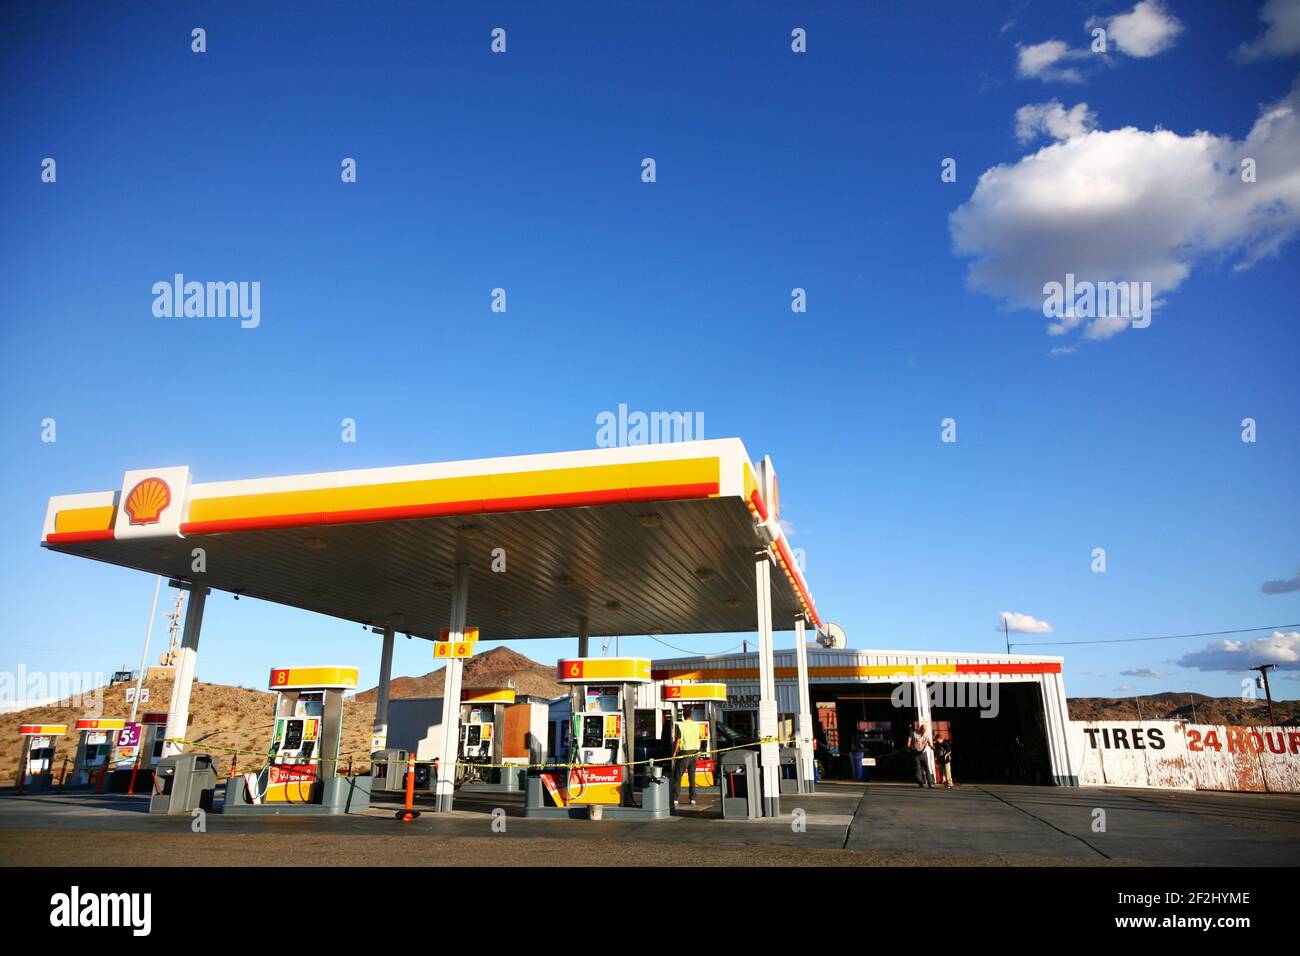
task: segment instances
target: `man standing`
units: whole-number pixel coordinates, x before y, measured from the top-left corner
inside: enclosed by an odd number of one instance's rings
[[[918,723],[915,730],[911,733],[909,741],[909,748],[915,761],[915,773],[919,788],[928,786],[933,790],[934,782],[927,752],[932,750],[932,743],[925,724]]]
[[[684,771],[688,776],[689,792],[689,803],[695,806],[695,777],[696,763],[700,748],[700,735],[698,723],[689,719],[690,713],[689,709],[683,709],[682,718],[673,723],[673,749],[672,772],[670,783],[670,800],[672,808],[676,808],[678,801],[681,777]]]

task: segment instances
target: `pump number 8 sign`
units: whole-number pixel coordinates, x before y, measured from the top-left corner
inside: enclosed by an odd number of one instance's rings
[[[467,658],[473,656],[474,641],[444,642],[434,642],[434,659]]]

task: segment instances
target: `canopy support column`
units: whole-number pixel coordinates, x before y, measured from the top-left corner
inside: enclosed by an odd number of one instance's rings
[[[440,812],[452,811],[460,731],[460,704],[463,664],[462,659],[452,656],[445,668],[442,721],[444,730],[441,753],[437,770],[436,795],[436,809]],[[451,608],[448,640],[454,643],[464,641],[468,600],[469,566],[468,561],[459,561],[455,566],[451,594]]]
[[[578,638],[578,658],[585,658],[589,656],[589,620],[588,616],[584,614],[579,617]]]
[[[372,753],[387,748],[388,718],[392,661],[395,634],[393,627],[388,627],[383,629],[380,671],[377,689],[375,715],[372,725],[372,734],[371,749]]]
[[[760,768],[763,785],[763,816],[776,816],[780,815],[779,796],[780,778],[777,706],[774,677],[774,654],[771,612],[771,557],[765,549],[755,555],[758,637],[758,654],[760,681],[759,722],[760,752]]]
[[[182,744],[170,742],[186,738],[189,716],[188,710],[196,666],[197,652],[208,588],[181,582],[170,582],[174,586],[189,592],[182,642],[174,666],[174,682],[165,731],[163,757],[182,753]]]
[[[812,717],[810,709],[810,698],[808,658],[805,630],[805,617],[801,614],[795,617],[798,710],[797,719],[797,745],[799,756],[800,792],[815,793],[815,780],[812,739]]]

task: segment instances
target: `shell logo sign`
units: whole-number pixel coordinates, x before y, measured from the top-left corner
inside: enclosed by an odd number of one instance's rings
[[[113,536],[116,540],[181,537],[181,524],[185,520],[191,483],[189,469],[185,466],[176,466],[126,471],[116,503]]]
[[[171,503],[171,488],[162,478],[151,476],[137,483],[126,496],[123,506],[132,525],[146,525],[158,523],[161,514]]]

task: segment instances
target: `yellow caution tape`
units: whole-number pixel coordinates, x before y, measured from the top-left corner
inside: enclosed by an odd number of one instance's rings
[[[676,757],[656,757],[614,764],[560,763],[547,763],[543,764],[523,763],[501,764],[464,760],[454,761],[457,766],[497,769],[511,767],[522,769],[568,769],[593,766],[612,767],[630,767],[671,763]],[[165,738],[165,742],[187,747],[195,750],[261,757],[268,762],[276,756],[274,752],[260,751],[223,747],[177,738]],[[793,739],[763,738],[751,743],[713,750],[696,757],[712,758],[718,754],[765,744],[791,745],[797,743]],[[373,754],[367,752],[340,755],[334,758],[315,756],[299,762],[305,763],[326,762],[338,763],[360,756],[370,759]],[[432,765],[441,761],[436,758],[432,760],[415,760],[415,765]],[[409,759],[404,763],[412,763]]]

